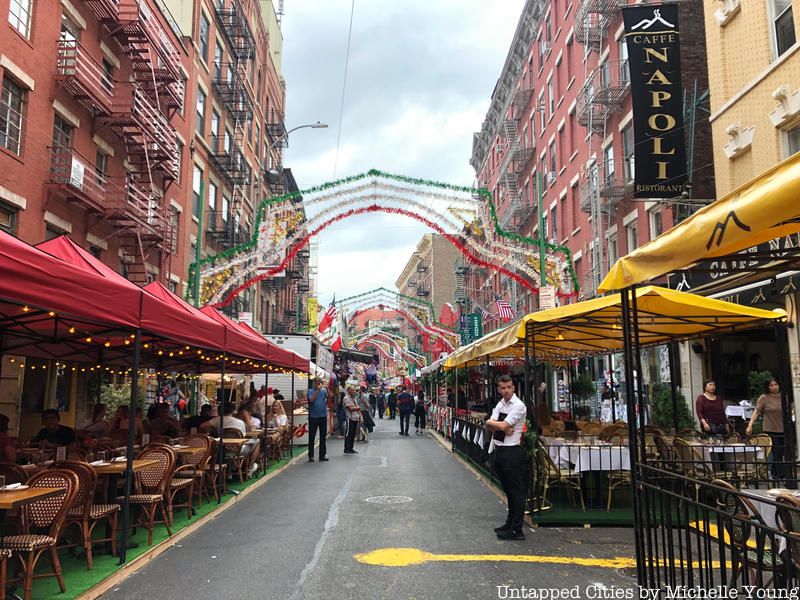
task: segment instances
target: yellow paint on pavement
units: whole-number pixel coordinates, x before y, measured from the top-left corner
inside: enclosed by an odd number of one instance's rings
[[[360,563],[374,566],[397,567],[413,566],[433,562],[509,562],[543,564],[574,565],[588,567],[615,569],[636,567],[636,559],[627,557],[592,558],[565,556],[550,556],[518,554],[435,554],[414,548],[385,548],[357,554],[353,557]],[[687,565],[686,561],[673,560],[672,564],[677,567]],[[720,562],[715,561],[710,565],[715,569],[720,568]],[[660,559],[657,566],[665,566],[668,562]],[[697,568],[699,563],[693,561],[693,567]]]

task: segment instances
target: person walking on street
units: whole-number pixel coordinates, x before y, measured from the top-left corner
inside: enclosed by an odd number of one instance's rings
[[[426,427],[426,412],[424,391],[420,389],[414,411],[415,419],[415,435],[419,436],[423,435]]]
[[[319,431],[320,437],[319,462],[326,462],[329,460],[326,456],[326,446],[328,411],[327,413],[328,390],[324,386],[322,379],[316,378],[313,383],[313,390],[309,397],[309,427],[308,462],[314,462],[314,448],[317,431]]]
[[[495,469],[507,498],[508,513],[505,524],[495,529],[498,538],[505,540],[525,540],[522,529],[526,489],[524,480],[526,463],[521,446],[521,439],[527,413],[525,406],[516,395],[514,385],[510,376],[503,375],[498,378],[498,388],[501,398],[493,410],[491,417],[486,423],[487,430],[493,434],[495,449]]]
[[[378,389],[376,395],[376,400],[378,415],[379,419],[383,419],[385,411],[385,395],[382,389]]]
[[[764,393],[757,400],[756,407],[746,428],[746,434],[751,437],[754,423],[759,417],[763,416],[762,432],[768,434],[772,443],[771,453],[768,458],[772,479],[777,480],[787,479],[787,465],[785,461],[794,460],[784,456],[785,444],[783,410],[780,386],[776,379],[772,378],[765,385]]]
[[[397,396],[396,392],[393,390],[391,390],[388,396],[389,419],[393,420],[396,418]]]
[[[369,397],[370,415],[374,418],[376,413],[377,401],[375,390],[373,387],[369,392]]]
[[[409,428],[411,414],[414,408],[414,400],[410,393],[406,392],[402,386],[398,387],[397,401],[400,417],[400,435],[409,436],[408,430]]]
[[[346,434],[346,411],[344,405],[344,398],[346,394],[343,390],[339,394],[339,399],[336,405],[337,417],[337,421],[339,433],[339,438],[345,438]]]
[[[344,454],[358,454],[354,447],[354,443],[361,419],[360,409],[358,405],[358,401],[356,397],[356,391],[353,386],[349,386],[343,401],[346,413],[347,425],[347,431],[344,446]]]

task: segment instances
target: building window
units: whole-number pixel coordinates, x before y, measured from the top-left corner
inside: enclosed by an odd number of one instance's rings
[[[178,176],[177,182],[180,186],[182,179],[182,160],[184,149],[184,143],[180,141],[177,141],[177,148],[176,165]]]
[[[204,136],[205,124],[206,95],[203,90],[198,88],[198,92],[196,104],[196,112],[197,116],[196,131],[199,136]]]
[[[557,171],[557,165],[556,144],[554,139],[549,146],[550,170],[552,173],[551,178],[552,176],[554,182]]]
[[[1,230],[12,235],[16,235],[17,217],[17,209],[5,203],[0,202],[0,230]]]
[[[170,252],[174,254],[177,253],[178,247],[178,243],[180,219],[180,212],[174,207],[170,207]]]
[[[632,125],[629,125],[621,131],[622,139],[624,167],[626,181],[633,181],[635,174],[634,137]]]
[[[650,212],[650,239],[654,239],[659,236],[663,233],[663,217],[662,212],[659,208],[659,210],[654,210]]]
[[[610,186],[614,185],[615,175],[615,164],[613,152],[613,145],[609,145],[603,150],[604,158],[604,173],[606,186]]]
[[[540,136],[544,133],[546,125],[545,102],[544,95],[543,91],[539,96],[538,100],[537,109],[540,114]]]
[[[788,153],[787,157],[795,154],[800,152],[800,124],[787,132],[787,147]]]
[[[200,16],[199,39],[199,50],[201,57],[205,63],[208,63],[209,55],[209,33],[210,25],[209,20],[204,12],[202,10]]]
[[[258,157],[260,154],[261,132],[260,125],[256,124],[255,128],[254,151],[255,157]]]
[[[550,216],[551,218],[551,233],[552,243],[557,244],[558,242],[558,215],[557,206],[553,205]]]
[[[30,38],[31,13],[33,0],[10,0],[9,23],[22,35],[26,38]]]
[[[223,52],[222,46],[219,40],[217,40],[215,48],[214,57],[214,76],[215,80],[220,81],[222,80],[222,74]]]
[[[219,115],[216,110],[212,109],[211,124],[211,135],[216,137],[219,133],[219,127],[220,119]]]
[[[102,68],[103,74],[101,80],[101,84],[106,91],[111,92],[113,88],[114,77],[113,79],[114,68],[113,64],[104,57],[102,60]]]
[[[548,117],[552,118],[554,113],[555,103],[555,97],[553,81],[552,75],[547,83],[547,91],[549,100],[548,107]]]
[[[222,222],[226,227],[229,216],[230,206],[230,201],[223,193],[222,199],[221,214]]]
[[[618,249],[617,238],[616,234],[615,234],[608,237],[608,261],[609,269],[617,261],[618,257]]]
[[[201,205],[202,185],[203,171],[198,165],[194,165],[192,188],[193,193],[192,214],[195,217],[199,218],[200,207]]]
[[[0,145],[15,154],[20,155],[21,147],[24,102],[26,98],[24,89],[5,76],[2,86],[2,93],[0,97]]]
[[[627,43],[625,37],[622,37],[618,43],[620,65],[619,68],[619,75],[622,83],[626,83],[630,81],[629,62]]]
[[[98,148],[96,151],[96,181],[99,186],[105,186],[107,178],[108,156]]]
[[[52,141],[54,149],[63,151],[70,150],[72,146],[72,138],[73,126],[71,125],[58,114],[56,113],[55,115]]]
[[[65,12],[61,18],[60,42],[66,42],[65,47],[74,48],[80,36],[80,28]]]
[[[638,221],[634,220],[626,226],[626,230],[628,249],[628,254],[634,250],[638,247],[638,229],[637,222]]]
[[[796,43],[796,37],[793,19],[792,0],[771,0],[776,52],[777,50],[776,58],[782,55],[791,47]]]
[[[56,226],[50,224],[46,224],[45,237],[46,241],[48,241],[56,238],[68,232]]]
[[[215,183],[211,182],[209,183],[208,204],[209,209],[213,214],[216,210],[217,186]],[[210,220],[215,219],[214,215],[210,215]]]
[[[97,259],[102,261],[102,255],[103,249],[97,246],[91,245],[88,247],[88,251]]]

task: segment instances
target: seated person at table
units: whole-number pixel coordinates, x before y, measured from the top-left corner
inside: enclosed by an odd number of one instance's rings
[[[185,423],[185,429],[190,432],[194,427],[200,432],[206,432],[212,425],[211,421],[213,420],[212,407],[210,404],[204,404],[201,408],[199,415],[195,415],[188,418]]]
[[[288,419],[285,413],[285,411],[281,402],[274,402],[271,408],[267,421],[267,426],[270,428],[284,427],[288,425]]]
[[[109,425],[105,420],[106,412],[106,408],[105,404],[99,403],[93,406],[92,416],[91,420],[86,423],[79,429],[79,433],[84,435],[86,437],[90,437],[94,439],[98,439],[107,436],[109,431]]]
[[[247,432],[259,429],[261,423],[260,420],[252,415],[252,404],[248,403],[240,408],[237,412],[236,416],[245,423]]]
[[[109,436],[118,439],[127,439],[127,433],[130,426],[130,410],[128,405],[120,405],[117,409],[114,417],[111,422],[109,430]],[[141,417],[137,411],[136,420],[136,438],[140,435],[143,429]]]
[[[0,459],[13,463],[16,462],[16,450],[11,439],[7,434],[8,430],[9,418],[1,413],[0,415]]]
[[[75,443],[75,431],[71,428],[60,424],[60,419],[58,411],[54,409],[47,409],[42,414],[42,421],[44,426],[37,435],[31,440],[31,444],[37,444],[41,448],[50,449],[70,445]]]
[[[223,429],[235,429],[240,432],[240,438],[244,438],[246,431],[246,424],[240,419],[234,416],[233,417],[234,409],[233,403],[225,401],[223,410],[224,414],[223,421]],[[241,447],[240,456],[247,456],[256,448],[259,443],[258,439],[248,439],[246,443]],[[251,473],[257,468],[257,464],[251,465]]]
[[[159,404],[154,418],[148,421],[145,428],[146,432],[151,435],[155,435],[171,437],[177,437],[180,433],[180,425],[176,419],[170,417],[170,406],[167,404]]]

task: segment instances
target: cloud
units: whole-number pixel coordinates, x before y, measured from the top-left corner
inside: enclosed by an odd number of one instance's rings
[[[301,189],[375,168],[394,173],[471,186],[475,175],[468,162],[471,154],[473,133],[481,126],[525,0],[490,2],[483,0],[386,0],[374,1],[356,0],[346,90],[338,155],[336,150],[350,5],[350,0],[294,0],[286,5],[282,70],[287,84],[286,120],[288,128],[320,120],[330,125],[328,129],[305,129],[292,134],[285,158]],[[319,236],[319,294],[322,302],[327,302],[335,289],[339,298],[372,288],[365,286],[394,288],[394,282],[427,228],[396,216],[372,214],[338,223]]]

